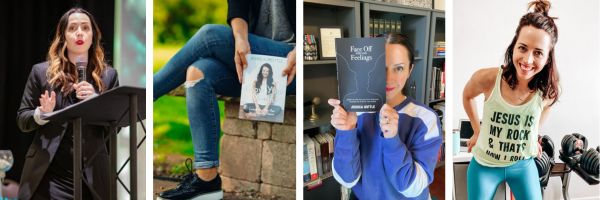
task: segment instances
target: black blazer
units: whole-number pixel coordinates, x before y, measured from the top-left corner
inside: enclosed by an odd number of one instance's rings
[[[21,105],[17,112],[17,122],[18,126],[22,132],[33,132],[35,135],[27,153],[20,183],[19,195],[19,199],[31,199],[39,185],[49,166],[53,160],[59,145],[67,129],[68,123],[60,123],[51,121],[42,126],[36,123],[33,116],[35,110],[40,104],[39,99],[44,91],[52,89],[47,80],[46,74],[48,67],[48,61],[34,65],[28,79],[22,98]],[[88,188],[93,189],[104,199],[108,199],[109,168],[108,163],[108,152],[102,137],[107,133],[104,127],[85,125],[83,127],[84,133],[82,137],[82,147],[84,179],[86,179]],[[67,96],[63,95],[59,88],[55,88],[56,98],[56,105],[54,110],[57,111],[77,102],[74,98],[74,92]],[[106,91],[119,85],[116,70],[108,66],[101,77],[105,85]],[[97,151],[101,152],[91,160],[87,159]],[[98,87],[94,89],[99,93]]]

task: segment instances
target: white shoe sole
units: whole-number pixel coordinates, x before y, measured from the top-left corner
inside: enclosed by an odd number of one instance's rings
[[[210,193],[206,193],[195,197],[190,198],[189,200],[219,200],[223,199],[223,194],[222,190],[214,192]],[[168,199],[164,199],[160,197],[157,197],[157,200],[170,200]]]

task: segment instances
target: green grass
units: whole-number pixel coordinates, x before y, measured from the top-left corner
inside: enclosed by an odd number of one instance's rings
[[[189,122],[187,114],[185,97],[163,96],[153,103],[154,111],[153,115],[154,121],[153,127],[154,133],[154,145],[153,143],[154,154],[160,157],[166,154],[180,154],[186,156],[193,157],[193,147],[191,139],[191,133],[189,127]],[[156,72],[179,50],[180,46],[163,46],[157,45],[154,49],[154,62],[153,71]],[[221,123],[224,121],[224,102],[218,101]]]
[[[154,146],[153,144],[155,154],[166,154],[175,153],[189,156],[193,155],[193,147],[191,141],[191,135],[189,127],[189,122],[187,118],[187,113],[185,99],[181,97],[163,96],[154,103]]]

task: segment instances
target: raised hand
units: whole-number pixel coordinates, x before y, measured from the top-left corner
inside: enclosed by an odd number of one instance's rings
[[[54,91],[52,91],[49,95],[48,91],[45,91],[41,96],[39,99],[40,103],[40,110],[42,113],[46,113],[53,112],[56,104],[56,95]]]

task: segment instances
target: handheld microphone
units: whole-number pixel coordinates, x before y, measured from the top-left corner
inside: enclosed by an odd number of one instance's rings
[[[82,57],[78,57],[76,63],[77,70],[78,76],[78,82],[86,81],[87,80],[86,75],[87,62]]]

